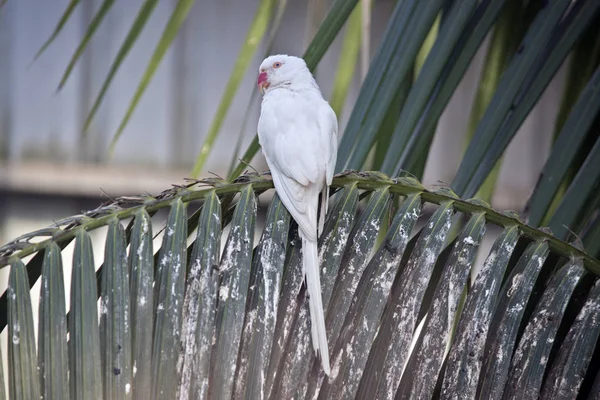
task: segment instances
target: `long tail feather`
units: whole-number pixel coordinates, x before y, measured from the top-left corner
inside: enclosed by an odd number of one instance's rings
[[[303,237],[302,241],[303,261],[303,265],[306,281],[309,298],[309,306],[311,318],[311,332],[314,350],[321,358],[324,372],[330,376],[330,370],[329,353],[322,300],[321,291],[320,276],[317,243],[316,241],[309,240]]]

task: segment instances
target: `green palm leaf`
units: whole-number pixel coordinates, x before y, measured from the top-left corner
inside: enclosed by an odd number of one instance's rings
[[[8,359],[9,381],[9,398],[14,399],[22,399],[39,398],[39,382],[37,370],[33,315],[30,297],[29,283],[26,272],[25,266],[22,261],[17,259],[11,265],[7,292],[9,293],[8,310],[4,309],[8,316]]]
[[[202,170],[223,123],[232,102],[241,82],[245,72],[253,58],[255,53],[265,34],[274,8],[275,0],[261,0],[253,21],[249,29],[225,89],[220,102],[215,116],[207,134],[191,172],[191,177],[197,177]]]
[[[338,68],[336,73],[332,91],[329,102],[336,115],[340,116],[342,112],[347,95],[355,70],[360,48],[361,38],[361,24],[362,20],[360,7],[355,7],[347,21],[346,31],[340,54],[340,58],[338,62]]]
[[[187,214],[186,207],[180,199],[176,199],[171,203],[170,211],[161,247],[159,251],[154,290],[154,322],[152,365],[152,399],[173,398],[178,388],[177,362],[179,356],[178,347],[180,340],[180,328],[182,321],[182,317],[187,259],[186,251],[187,225]]]
[[[38,362],[42,395],[46,398],[58,398],[69,399],[68,378],[68,363],[67,330],[65,295],[65,289],[61,250],[55,243],[49,246],[45,252],[40,299],[40,305],[38,345]]]
[[[76,234],[75,250],[73,258],[73,266],[71,280],[70,315],[68,322],[68,330],[70,335],[69,346],[69,372],[70,394],[71,399],[82,398],[101,398],[103,391],[102,382],[100,338],[98,329],[97,290],[92,244],[90,236],[84,229]]]
[[[111,141],[109,148],[109,153],[111,155],[117,142],[134,112],[137,105],[155,73],[163,58],[177,34],[181,26],[186,19],[189,12],[196,0],[179,0],[167,24],[142,77],[120,124]],[[144,15],[145,19],[149,18],[149,15]]]
[[[129,273],[126,254],[125,232],[119,221],[113,221],[109,226],[106,243],[104,262],[101,279],[101,290],[100,341],[102,352],[103,390],[105,396],[113,398],[131,398],[133,381],[132,364],[132,343],[131,339]]]
[[[525,11],[522,2],[513,0],[507,3],[499,17],[494,29],[490,44],[483,67],[480,81],[472,107],[467,133],[467,140],[470,141],[491,99],[498,87],[498,83],[511,57],[515,54],[523,33],[529,21],[524,20]],[[477,196],[488,202],[491,200],[500,168],[501,161],[499,161],[478,192]]]
[[[38,51],[34,57],[34,61],[39,57],[56,38],[59,35],[67,21],[68,21],[76,7],[79,4],[80,0],[70,0],[70,1],[62,15],[50,37],[46,41]],[[4,5],[6,1],[4,0],[0,5]]]
[[[390,146],[394,151],[389,151],[382,168],[386,170],[390,164],[390,157],[395,156],[400,159],[399,163],[404,164],[403,159],[407,158],[409,153],[400,150],[413,147],[409,145],[409,133],[413,131],[438,81],[446,62],[475,10],[476,1],[469,1],[454,2],[440,28],[439,39],[434,43],[407,99],[399,118],[402,123],[396,126]],[[415,168],[405,168],[411,171]],[[407,143],[402,146],[399,142]],[[417,154],[423,154],[422,150]]]
[[[553,150],[548,159],[533,193],[528,203],[530,223],[537,225],[541,224],[550,207],[553,200],[557,195],[561,184],[567,176],[578,154],[587,153],[587,149],[583,147],[589,132],[593,125],[595,117],[600,111],[600,68],[598,68],[577,100],[557,139]]]
[[[134,223],[130,238],[130,247],[127,267],[130,277],[130,291],[131,333],[132,346],[131,350],[132,358],[136,371],[133,383],[134,399],[148,399],[151,393],[152,371],[151,367],[152,353],[153,311],[154,298],[153,294],[154,272],[152,237],[152,226],[150,217],[145,210],[140,210],[134,217]]]
[[[61,90],[64,86],[77,62],[87,47],[92,37],[114,4],[116,0],[104,0],[96,14],[93,18],[85,33],[81,42],[78,46],[70,60],[68,65],[59,83],[58,90]]]
[[[489,173],[531,109],[538,99],[563,61],[600,9],[600,3],[593,1],[579,1],[564,15],[566,9],[572,3],[557,1],[540,11],[521,44],[521,52],[512,61],[505,72],[496,93],[478,127],[467,151],[468,157],[463,160],[452,185],[459,194],[469,196],[474,195]]]
[[[84,133],[88,131],[90,125],[116,73],[136,41],[158,3],[158,0],[145,0],[143,4],[140,8],[136,17],[113,62],[111,66],[108,74],[104,81],[100,90],[86,119],[83,129]]]

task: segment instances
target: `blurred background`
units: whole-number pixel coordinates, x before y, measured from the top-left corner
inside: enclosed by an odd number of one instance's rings
[[[36,54],[51,35],[69,4],[69,0],[20,0],[5,2],[0,12],[0,243],[49,224],[54,220],[96,207],[113,196],[159,192],[188,177],[215,115],[224,90],[259,4],[259,0],[204,0],[195,2],[173,43],[164,57],[110,157],[109,144],[123,117],[144,71],[178,1],[172,0],[159,1],[137,41],[117,72],[87,132],[82,127],[114,59],[142,4],[142,0],[116,1],[98,27],[62,89],[56,90],[68,64],[104,0],[85,0],[77,6],[56,38],[37,59]],[[547,157],[565,75],[563,65],[512,142],[503,160],[492,204],[497,208],[522,210]],[[467,144],[465,134],[489,39],[480,48],[439,122],[423,179],[426,186],[451,182]],[[254,136],[260,105],[255,86],[256,70],[265,53],[264,39],[244,75],[211,153],[199,176],[215,173],[225,177],[232,160],[232,148],[245,149]],[[302,54],[331,5],[331,0],[289,0],[273,40],[271,53]],[[372,4],[370,26],[362,26],[363,38],[371,45],[362,47],[343,108],[339,116],[341,133],[354,104],[368,61],[376,51],[395,3],[391,0],[377,0]],[[318,66],[316,77],[326,99],[330,98],[344,34],[343,29]],[[259,153],[250,164],[259,170],[267,169]]]

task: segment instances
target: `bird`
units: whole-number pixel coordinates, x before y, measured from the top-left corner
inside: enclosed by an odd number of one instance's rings
[[[311,322],[311,335],[314,352],[320,357],[324,373],[330,375],[329,353],[321,290],[319,261],[317,243],[323,229],[329,195],[336,162],[338,124],[336,114],[324,98],[311,72],[302,58],[283,54],[268,56],[260,65],[257,85],[263,95],[258,126],[259,141],[273,180],[276,192],[298,226],[300,237],[302,241],[302,266],[307,289]],[[320,218],[317,222],[318,198],[322,193]]]

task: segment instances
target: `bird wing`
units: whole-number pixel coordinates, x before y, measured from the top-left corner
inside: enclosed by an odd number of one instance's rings
[[[330,144],[324,146],[325,138],[329,138],[329,134],[324,135],[319,109],[315,109],[314,105],[308,104],[297,99],[293,102],[281,97],[273,108],[268,104],[263,104],[258,127],[260,143],[263,148],[278,194],[286,207],[307,237],[312,240],[316,240],[317,218],[316,214],[318,194],[327,178]]]
[[[323,231],[328,208],[329,190],[335,170],[337,155],[337,137],[338,127],[337,118],[334,111],[327,102],[323,102],[323,105],[319,109],[319,125],[322,133],[322,143],[321,148],[326,150],[324,156],[327,160],[325,174],[325,181],[322,188],[321,211],[318,223],[318,235],[320,236]]]
[[[326,184],[330,185],[333,177],[337,158],[337,151],[338,141],[337,137],[338,131],[338,125],[337,118],[335,113],[328,103],[325,102],[319,109],[319,124],[321,129],[325,134],[323,136],[324,141],[323,146],[327,150],[324,157],[327,157],[326,174]]]

